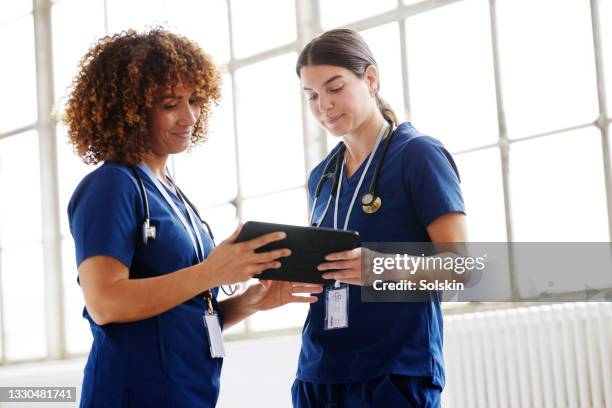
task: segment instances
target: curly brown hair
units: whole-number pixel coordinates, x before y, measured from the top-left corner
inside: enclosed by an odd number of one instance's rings
[[[194,90],[201,109],[192,133],[192,145],[206,140],[207,136],[209,114],[213,103],[218,104],[221,94],[221,74],[212,60],[198,45],[186,38],[157,27],[141,33],[131,30],[102,38],[84,55],[79,64],[79,72],[73,80],[63,119],[67,126],[68,136],[77,153],[85,163],[92,164],[108,160],[132,166],[142,161],[145,154],[151,151],[151,143],[148,133],[148,114],[157,99],[164,91],[171,90],[179,83]]]

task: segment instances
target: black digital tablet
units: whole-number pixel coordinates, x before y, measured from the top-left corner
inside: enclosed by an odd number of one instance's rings
[[[244,224],[236,242],[246,241],[268,233],[281,231],[286,233],[286,238],[269,244],[257,249],[256,252],[263,252],[283,248],[288,248],[292,251],[291,256],[279,259],[282,264],[280,269],[268,269],[255,277],[261,279],[277,280],[310,283],[319,283],[332,282],[321,278],[322,272],[317,270],[317,266],[325,261],[324,256],[331,253],[355,248],[359,240],[359,234],[354,231],[350,231],[269,223],[250,221]]]

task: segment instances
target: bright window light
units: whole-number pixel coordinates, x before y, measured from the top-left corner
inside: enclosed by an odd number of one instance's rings
[[[246,0],[230,0],[231,7],[232,29],[234,41],[234,56],[240,58],[296,41],[296,25],[295,2],[284,0],[262,0],[258,1]]]
[[[414,16],[406,20],[410,106],[414,126],[422,132],[438,138],[452,152],[497,142],[498,131],[488,5],[486,0],[466,0]]]
[[[4,1],[0,2],[0,24],[15,18],[23,15],[32,11],[33,0],[11,0],[9,1]]]
[[[558,242],[582,242],[609,241],[607,223],[605,190],[600,133],[593,127],[585,129],[513,143],[510,150],[510,173],[511,201],[514,241],[523,242],[537,242],[541,241]]]
[[[38,133],[33,130],[23,133],[8,137],[0,140],[0,186],[2,186],[3,197],[0,201],[0,247],[4,248],[40,242],[42,238],[42,227],[39,154],[38,145]]]
[[[375,1],[367,0],[320,0],[320,7],[321,23],[325,30],[327,29],[343,25],[370,17],[374,15],[383,13],[395,8],[397,4],[397,0],[379,0]]]
[[[2,98],[0,98],[0,110],[3,114],[0,123],[0,133],[34,124],[37,118],[37,104],[36,75],[34,45],[33,15],[28,15],[0,26],[0,53],[3,57],[2,68],[2,75],[0,75],[0,88],[2,92]]]
[[[224,0],[166,0],[165,6],[165,10],[169,27],[172,31],[184,35],[190,39],[197,42],[204,50],[208,54],[212,55],[217,63],[225,62],[229,61],[230,55],[229,48],[229,26],[227,8],[227,2]]]
[[[503,0],[497,2],[497,9],[502,85],[509,137],[517,138],[592,122],[597,118],[598,114],[593,45],[589,1],[525,0]]]
[[[150,26],[164,24],[167,20],[166,9],[173,6],[167,3],[163,0],[132,0],[128,1],[118,0],[106,0],[106,5],[108,26],[108,30],[110,34],[116,33],[130,29],[141,31]]]
[[[306,193],[303,187],[288,191],[264,196],[247,200],[243,202],[243,218],[245,222],[250,220],[268,222],[301,225],[307,225],[307,202]]]
[[[404,108],[401,63],[401,56],[399,38],[399,28],[397,23],[390,23],[388,24],[361,32],[361,34],[369,46],[378,64],[381,84],[379,94],[391,107],[397,115],[400,122],[404,119]]]
[[[507,240],[506,231],[504,197],[500,159],[500,153],[498,147],[481,150],[460,154],[454,156],[461,178],[461,186],[467,215],[468,227],[468,237],[470,242],[503,242]]]
[[[43,270],[42,247],[40,243],[8,247],[3,247],[0,259],[0,270],[2,274],[2,294],[3,324],[6,353],[5,358],[13,361],[45,357],[46,343],[44,313],[44,275]]]
[[[79,61],[96,41],[105,35],[104,26],[104,0],[64,0],[52,6],[53,70],[54,74],[55,96],[58,104],[57,109],[63,110],[63,104],[73,77],[77,74]]]
[[[233,97],[230,76],[225,76],[222,94],[222,100],[218,106],[213,109],[210,118],[208,141],[193,148],[191,152],[182,153],[174,157],[174,168],[176,180],[178,184],[198,207],[207,207],[226,203],[234,199],[237,193],[237,183],[232,102]]]
[[[297,56],[291,53],[242,68],[236,72],[237,88],[234,92],[237,103],[237,121],[238,129],[242,194],[246,197],[303,185],[305,177],[299,82],[294,69]]]

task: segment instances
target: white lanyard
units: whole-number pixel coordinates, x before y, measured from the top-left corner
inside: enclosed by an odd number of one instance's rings
[[[359,193],[362,184],[366,174],[381,141],[388,124],[385,122],[381,128],[377,137],[375,144],[364,169],[356,188],[349,206],[345,219],[343,230],[347,229],[350,217],[356,198]],[[338,187],[336,194],[334,213],[334,229],[338,229],[337,223],[339,199],[343,175],[344,163],[344,157],[341,168]]]
[[[140,163],[138,166],[150,179],[177,216],[187,232],[192,243],[196,256],[201,263],[204,257],[204,248],[201,236],[197,224],[196,224],[190,208],[182,197],[177,188],[175,187],[177,191],[177,195],[184,204],[188,214],[191,227],[192,227],[196,235],[195,239],[192,230],[188,225],[183,213],[177,208],[174,202],[165,189],[158,178],[156,177],[145,163]],[[200,252],[203,258],[200,260]],[[200,251],[197,250],[199,246]]]

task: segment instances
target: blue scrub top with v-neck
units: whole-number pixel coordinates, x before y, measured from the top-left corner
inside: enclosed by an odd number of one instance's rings
[[[222,358],[212,358],[203,317],[207,307],[206,301],[199,295],[157,316],[131,323],[112,323],[100,326],[94,322],[84,307],[83,315],[89,322],[94,339],[85,369],[81,402],[82,407],[113,407],[136,406],[159,407],[214,407],[218,397]],[[74,191],[68,207],[69,224],[75,243],[77,266],[87,258],[101,255],[113,257],[128,267],[130,280],[161,276],[199,263],[191,240],[185,228],[153,183],[141,169],[137,169],[147,192],[151,222],[156,228],[157,236],[145,246],[142,241],[141,229],[144,218],[144,207],[137,180],[128,167],[114,163],[106,162],[84,178]],[[203,240],[205,257],[213,250],[213,243],[207,231],[197,222]],[[167,189],[175,204],[188,220],[185,205],[173,192]],[[221,314],[216,298],[218,288],[212,289],[214,309]]]
[[[442,352],[443,329],[439,293],[430,291],[431,301],[406,303],[360,302],[360,286],[349,285],[349,328],[324,331],[325,302],[321,294],[319,301],[311,304],[303,331],[297,374],[298,380],[321,384],[357,383],[386,374],[396,374],[408,376],[432,377],[433,383],[443,388],[445,380]],[[348,229],[359,231],[361,242],[431,242],[426,229],[436,218],[451,212],[465,212],[459,184],[459,175],[453,159],[440,142],[431,137],[420,134],[410,123],[404,123],[395,129],[378,178],[377,193],[382,199],[382,208],[374,214],[365,214],[359,205],[361,197],[367,191],[382,148],[377,150],[365,177],[349,220]],[[343,225],[351,199],[365,166],[365,161],[351,177],[344,176],[339,194],[338,225]],[[330,153],[310,174],[308,185],[311,205],[314,192],[325,166],[341,145],[337,145]],[[327,182],[322,190],[314,212],[314,220],[320,219],[330,194],[331,182]],[[334,213],[332,204],[320,226],[332,228]]]

